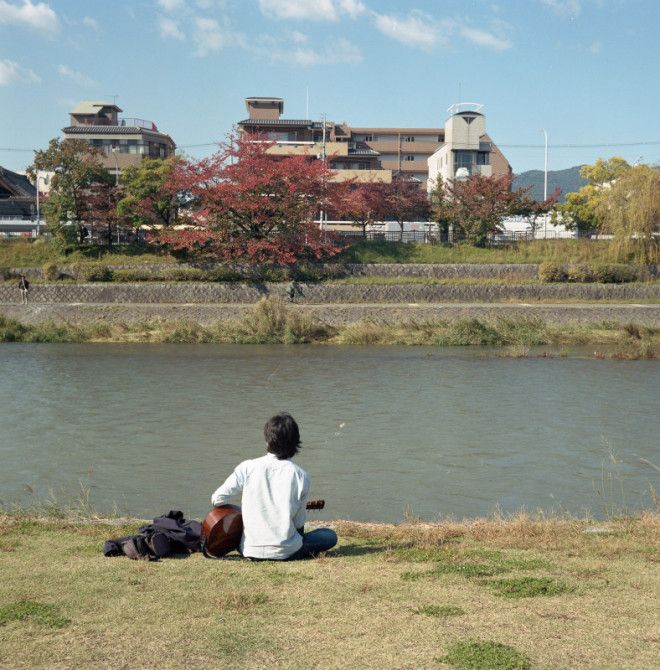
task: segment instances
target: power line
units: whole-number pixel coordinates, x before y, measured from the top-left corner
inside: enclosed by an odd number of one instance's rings
[[[571,149],[598,148],[638,146],[645,146],[660,145],[660,141],[643,141],[645,142],[615,143],[593,144],[564,144],[548,145],[548,149]],[[505,144],[495,143],[497,147],[510,148],[535,148],[542,149],[546,146],[542,144]]]

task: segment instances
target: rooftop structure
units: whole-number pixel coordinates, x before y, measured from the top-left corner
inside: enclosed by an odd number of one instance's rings
[[[142,119],[119,117],[123,110],[113,103],[102,101],[82,101],[70,113],[70,125],[63,129],[64,138],[84,139],[91,146],[105,153],[103,164],[112,173],[118,175],[124,167],[139,164],[143,158],[166,158],[175,154],[176,145],[169,135],[160,132],[154,122]]]

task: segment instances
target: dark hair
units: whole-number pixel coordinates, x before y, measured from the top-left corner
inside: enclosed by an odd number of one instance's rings
[[[291,415],[283,412],[270,418],[266,423],[264,427],[264,435],[268,452],[272,453],[280,460],[291,458],[298,452],[301,444],[298,425]]]

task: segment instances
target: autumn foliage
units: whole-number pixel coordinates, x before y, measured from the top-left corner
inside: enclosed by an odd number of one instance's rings
[[[322,232],[314,221],[320,210],[329,208],[331,194],[328,188],[330,172],[324,162],[301,156],[275,156],[266,152],[272,144],[249,136],[232,137],[211,157],[196,161],[181,161],[174,167],[167,186],[169,190],[185,194],[185,206],[179,211],[179,227],[165,228],[155,237],[158,242],[176,250],[184,250],[231,262],[291,264],[301,260],[322,260],[342,250],[338,242]]]
[[[435,219],[442,228],[451,224],[464,232],[468,241],[476,246],[485,246],[489,236],[502,232],[502,219],[508,216],[526,216],[534,228],[537,217],[549,211],[557,200],[558,192],[540,204],[528,195],[529,189],[511,190],[512,176],[490,177],[474,175],[464,179],[458,179],[451,181],[438,180],[432,194],[432,209]]]

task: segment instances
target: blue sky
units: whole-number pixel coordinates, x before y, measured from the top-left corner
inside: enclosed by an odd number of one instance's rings
[[[630,161],[660,162],[659,0],[113,0],[0,0],[0,165],[21,170],[30,160],[30,153],[5,150],[41,148],[69,122],[67,113],[79,100],[116,98],[125,115],[153,120],[192,156],[207,155],[213,148],[189,146],[220,141],[237,121],[245,117],[244,97],[273,96],[285,98],[285,117],[304,118],[308,89],[310,117],[344,121],[355,126],[444,126],[448,107],[459,100],[483,103],[489,132],[517,172],[543,167],[543,128],[547,129],[550,144],[549,169],[559,169],[620,154]],[[552,145],[590,145],[647,142],[641,146],[557,148]]]

